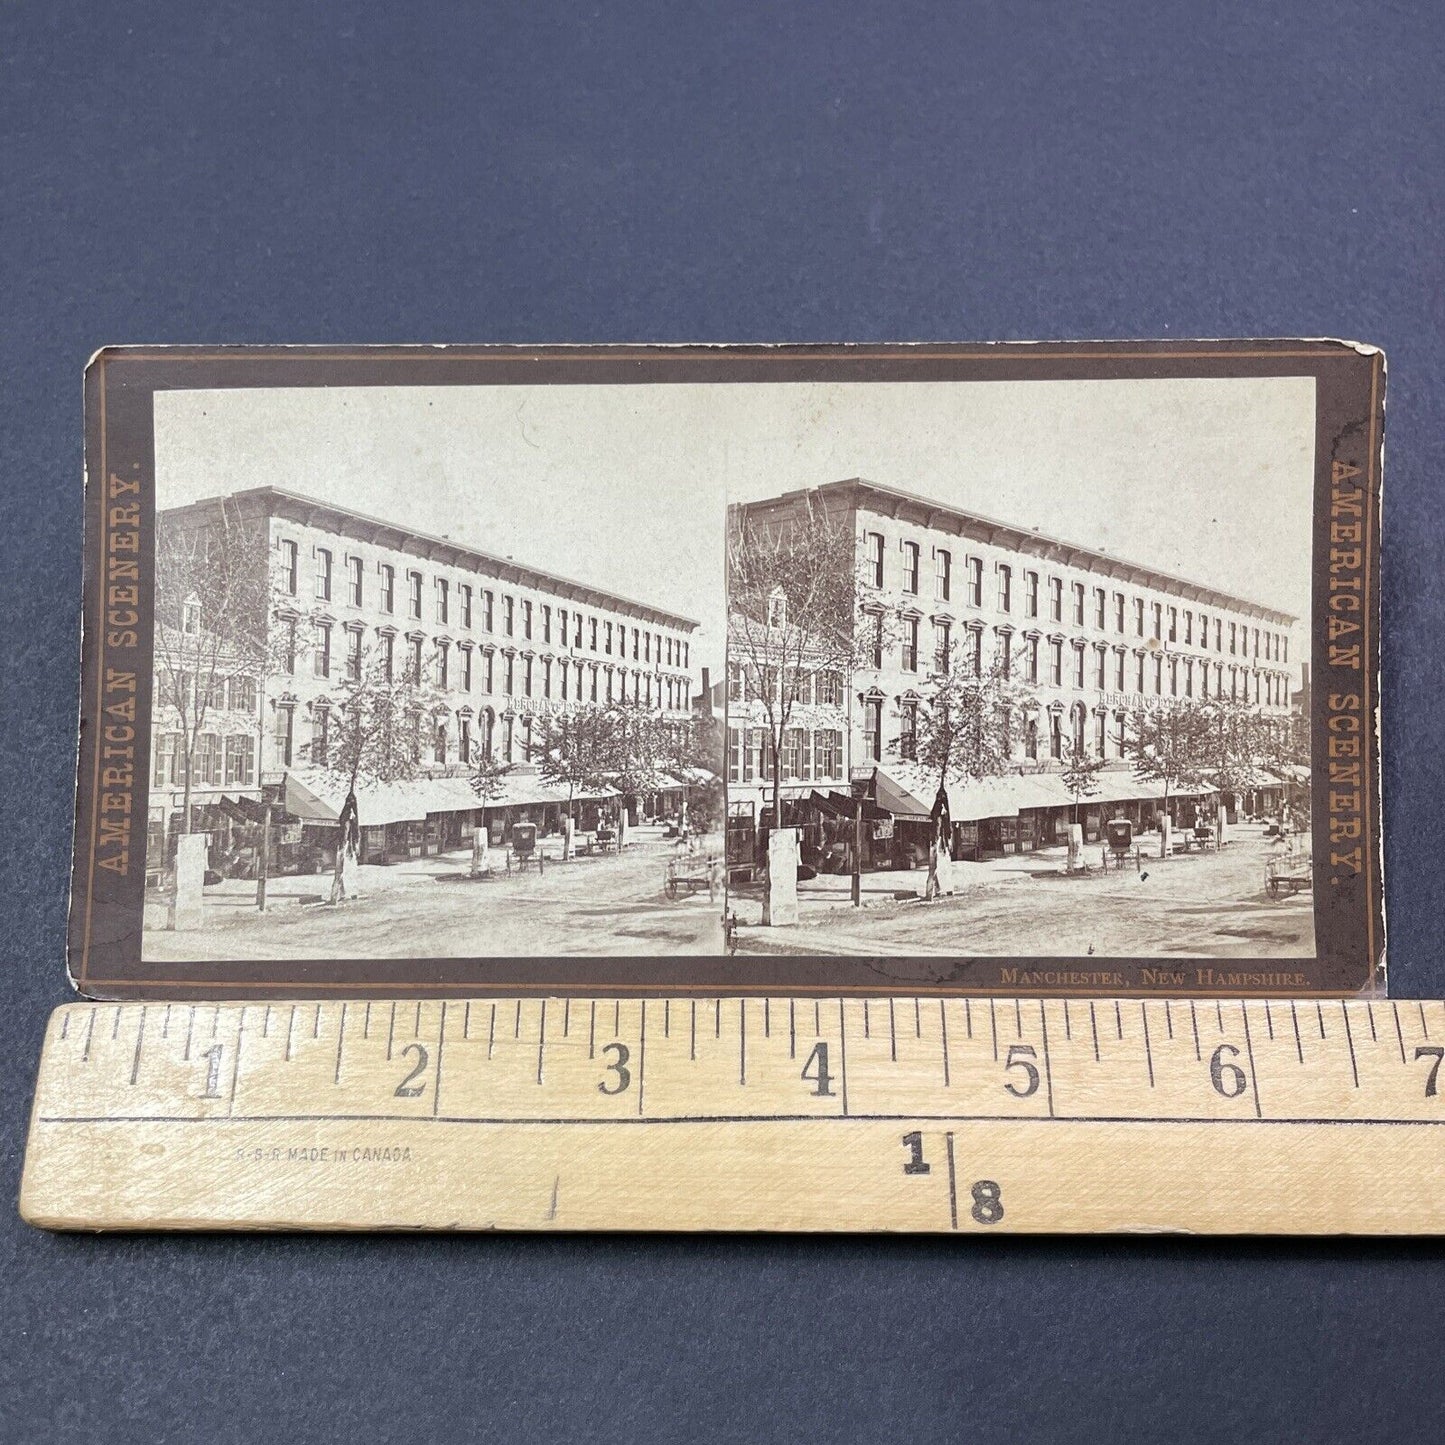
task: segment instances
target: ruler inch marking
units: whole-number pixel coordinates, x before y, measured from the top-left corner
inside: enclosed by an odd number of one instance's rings
[[[1401,1064],[1403,1065],[1407,1063],[1402,1030],[1399,1015],[1398,1001],[1392,1001],[1391,1005],[1399,1047]]]
[[[1097,1064],[1101,1061],[1095,1004],[1091,999],[1090,1004],[1090,1014],[1094,1059]]]
[[[1302,1066],[1305,1062],[1301,1036],[1299,1028],[1297,1010],[1295,1002],[1291,1000],[1290,1006],[1293,1029],[1296,1045],[1298,1063]]]
[[[82,1055],[82,1062],[90,1062],[91,1048],[96,1013],[92,1010],[89,1015]]]
[[[433,1086],[433,1099],[432,1114],[434,1118],[439,1116],[440,1095],[442,1080],[443,1055],[444,1051],[447,1013],[447,1000],[442,1000],[441,1012],[436,1050],[436,1062]],[[540,1058],[539,1060],[539,1083],[540,1081]]]
[[[1042,1043],[1046,1088],[1046,1097],[1048,1112],[1051,1118],[1055,1117],[1051,1060],[1046,1014],[1046,1002],[1041,997],[1039,1004]]]
[[[939,999],[941,1033],[941,1047],[943,1068],[944,1088],[951,1088],[948,1036],[946,1010],[946,1001],[943,997]]]
[[[1147,1012],[1147,1001],[1140,1000],[1140,1009],[1147,1070],[1148,1083],[1151,1090],[1155,1088],[1155,1077],[1152,1054],[1152,1047]]]
[[[747,1081],[746,1074],[746,997],[740,997],[739,1002],[739,1077],[738,1081],[740,1086],[746,1086]]]
[[[841,1097],[842,1116],[847,1117],[849,1112],[847,1062],[845,1000],[840,997],[839,1002]]]
[[[239,1079],[239,1071],[244,1034],[244,1029],[247,1005],[242,1004],[239,1016],[232,1079],[227,1105],[227,1116],[233,1114]]]
[[[540,1087],[543,1083],[544,1056],[546,1033],[546,1019],[547,999],[543,998],[540,1005],[536,1071],[536,1085]]]
[[[1240,1005],[1248,1055],[1250,1063],[1250,1078],[1256,1119],[1262,1119],[1263,1115],[1259,1090],[1258,1073],[1253,1053],[1247,1001],[1241,1000]]]
[[[641,1001],[638,1073],[638,1115],[642,1115],[644,1111],[645,1071],[646,1051],[646,1013],[647,1001],[645,996]]]

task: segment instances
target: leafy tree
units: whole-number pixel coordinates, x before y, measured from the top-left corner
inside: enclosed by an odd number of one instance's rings
[[[859,657],[865,632],[859,609],[863,590],[858,568],[857,539],[850,515],[807,498],[790,515],[759,520],[742,508],[730,510],[728,539],[729,659],[741,672],[748,700],[757,704],[757,715],[768,737],[774,820],[781,822],[781,760],[784,737],[810,674],[835,674],[845,680]],[[887,614],[881,607],[872,614],[882,624]]]
[[[1169,699],[1152,708],[1136,710],[1131,716],[1125,739],[1125,752],[1137,779],[1162,784],[1165,812],[1171,791],[1201,783],[1210,758],[1208,723],[1199,705],[1189,699]]]
[[[355,676],[342,679],[326,702],[335,724],[329,728],[324,754],[313,753],[309,761],[344,794],[331,895],[333,904],[344,896],[344,859],[357,854],[361,826],[366,825],[360,809],[358,790],[373,785],[409,781],[426,773],[424,754],[430,740],[426,726],[442,703],[425,676],[408,671],[398,675],[381,654],[364,652]]]
[[[199,744],[213,710],[223,709],[226,678],[249,678],[256,696],[273,664],[269,623],[271,604],[267,533],[264,521],[249,517],[229,498],[205,513],[161,516],[156,537],[155,630],[156,710],[172,714],[177,722],[177,771],[183,786],[182,831],[192,830],[191,795]]]
[[[1064,761],[1061,780],[1073,799],[1072,822],[1077,824],[1079,806],[1083,800],[1097,795],[1099,790],[1097,775],[1104,765],[1105,759],[1101,756],[1091,754],[1079,747],[1076,739],[1070,753]]]
[[[607,787],[616,760],[615,719],[611,710],[596,704],[588,704],[566,711],[544,715],[534,720],[532,752],[541,779],[550,786],[567,789],[569,816],[578,792],[596,792]]]
[[[1013,768],[1013,730],[1018,716],[1032,701],[1032,692],[1012,679],[1011,669],[1000,653],[985,670],[976,670],[972,658],[954,641],[944,659],[946,665],[932,676],[921,690],[914,728],[890,744],[890,750],[917,763],[936,785],[927,897],[936,897],[940,889],[938,866],[940,850],[947,848],[947,786],[1005,775]]]

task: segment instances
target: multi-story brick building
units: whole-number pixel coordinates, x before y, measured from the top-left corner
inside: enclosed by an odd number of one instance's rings
[[[1104,552],[856,478],[746,504],[748,522],[765,527],[821,511],[856,535],[860,624],[859,661],[844,689],[849,779],[877,800],[894,794],[875,774],[907,761],[925,682],[950,657],[979,672],[1001,661],[1034,698],[1013,739],[1019,774],[1050,773],[1077,748],[1110,761],[1123,758],[1128,716],[1170,699],[1231,700],[1270,715],[1287,716],[1298,675],[1297,618],[1275,608]],[[1128,779],[1120,778],[1114,792],[1129,793]]]
[[[480,758],[516,766],[516,781],[488,803],[488,810],[545,805],[547,792],[526,765],[538,719],[583,704],[633,703],[681,724],[693,715],[692,619],[475,548],[277,488],[262,487],[169,510],[158,517],[158,529],[213,530],[256,551],[252,563],[269,588],[266,664],[234,699],[249,720],[205,741],[206,757],[217,748],[221,767],[191,778],[193,804],[204,806],[220,797],[260,802],[263,787],[290,783],[285,801],[306,821],[305,778],[327,762],[342,685],[364,674],[425,680],[431,705],[415,718],[417,752],[440,787],[411,787],[411,813],[431,801],[422,816],[387,819],[444,845],[483,817],[458,777]],[[153,722],[153,819],[177,805],[175,718],[162,705]],[[324,822],[325,807],[311,808],[311,822]]]

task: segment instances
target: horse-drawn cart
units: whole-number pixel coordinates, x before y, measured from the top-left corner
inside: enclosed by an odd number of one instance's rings
[[[1265,887],[1271,899],[1277,899],[1286,894],[1292,895],[1312,887],[1312,857],[1308,854],[1286,853],[1266,860]]]
[[[700,854],[690,854],[669,859],[665,885],[666,896],[674,901],[683,896],[690,896],[705,890],[711,899],[715,898],[721,872],[721,861],[718,857]]]

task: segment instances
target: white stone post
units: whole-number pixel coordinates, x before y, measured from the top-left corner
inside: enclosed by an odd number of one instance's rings
[[[628,808],[624,805],[619,807],[617,817],[617,837],[616,842],[619,855],[626,844],[628,828]]]
[[[770,926],[795,926],[798,922],[797,874],[799,855],[798,830],[791,828],[774,828],[768,836],[768,873],[764,904],[764,924]]]
[[[1068,857],[1067,868],[1070,873],[1077,871],[1082,867],[1083,853],[1083,825],[1078,823],[1069,823],[1068,828]]]
[[[201,833],[181,834],[177,840],[175,872],[175,890],[171,908],[171,927],[176,930],[198,929],[203,921],[203,889],[208,847],[208,835]]]
[[[574,844],[575,822],[571,814],[567,813],[562,816],[562,861],[569,861],[574,855]]]
[[[1217,807],[1216,836],[1217,846],[1222,847],[1226,840],[1226,831],[1227,821],[1225,805],[1221,799]]]
[[[1160,858],[1165,859],[1170,856],[1171,848],[1171,820],[1167,811],[1160,814]]]
[[[486,875],[491,872],[489,853],[489,834],[486,827],[479,825],[473,835],[472,853],[470,867],[470,876],[474,878]]]

